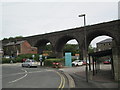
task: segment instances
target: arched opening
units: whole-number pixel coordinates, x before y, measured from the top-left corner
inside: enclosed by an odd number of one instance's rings
[[[52,45],[50,41],[45,39],[41,39],[43,40],[38,40],[35,46],[36,47],[38,48],[38,54],[42,54],[44,56],[51,56],[53,54],[52,51]]]
[[[106,81],[110,80],[108,81],[113,81],[114,79],[114,67],[113,56],[112,52],[113,46],[113,41],[115,40],[114,37],[109,36],[104,34],[102,35],[99,34],[98,36],[94,36],[94,37],[88,39],[89,44],[88,42],[89,47],[88,45],[89,49],[88,50],[89,57],[88,61],[89,59],[89,70],[92,71],[93,77],[94,80],[99,81],[106,80]],[[97,78],[102,78],[100,79],[95,79]]]
[[[71,39],[73,40],[69,40],[65,45],[64,44],[63,51],[64,56],[66,52],[71,52],[72,58],[73,59],[79,59],[80,57],[80,52],[78,43],[75,39]]]
[[[78,42],[74,37],[70,36],[63,36],[63,37],[59,39],[56,45],[56,48],[57,56],[62,58],[63,56],[64,58],[65,52],[71,52],[72,56],[75,56],[76,53],[78,56],[79,52],[79,46]]]

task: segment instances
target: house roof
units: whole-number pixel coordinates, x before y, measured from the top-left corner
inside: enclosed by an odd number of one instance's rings
[[[112,42],[112,38],[108,38],[110,39],[106,39],[97,43],[97,44],[104,43]]]
[[[10,42],[4,45],[4,46],[15,45],[23,43],[25,41],[17,41],[16,43],[14,42]]]

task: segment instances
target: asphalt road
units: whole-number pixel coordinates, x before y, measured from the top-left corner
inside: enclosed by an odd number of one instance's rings
[[[58,70],[54,69],[40,67],[36,68],[23,68],[19,65],[3,65],[2,68],[2,88],[67,88],[69,87],[67,78],[63,75],[65,74],[61,74]]]

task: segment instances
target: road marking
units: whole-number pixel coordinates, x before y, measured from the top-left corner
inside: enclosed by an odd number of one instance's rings
[[[55,70],[46,69],[46,71],[53,71]]]
[[[58,75],[60,76],[61,80],[60,84],[58,88],[61,88],[62,84],[62,79],[61,75],[57,72]]]
[[[8,75],[10,76],[23,74],[30,73],[35,73],[44,72],[48,71],[47,72],[55,71],[53,70],[48,70],[44,71],[37,71],[27,72],[25,71],[20,73],[10,74]],[[23,70],[22,68],[21,70]]]
[[[67,73],[63,73],[67,76],[69,84],[69,88],[75,88],[75,84],[73,78]]]
[[[63,86],[60,88],[64,88],[65,84],[65,79],[62,74],[63,80]]]
[[[17,79],[9,82],[7,83],[13,83],[18,81],[26,77],[27,75],[27,71],[23,69],[21,70],[24,70],[26,74],[20,78]]]
[[[60,76],[61,80],[60,85],[59,84],[58,90],[62,89],[60,90],[62,90],[63,87],[64,89],[65,83],[65,79],[63,75],[58,72],[54,71]]]

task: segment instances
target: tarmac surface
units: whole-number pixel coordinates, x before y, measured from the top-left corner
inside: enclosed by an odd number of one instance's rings
[[[78,88],[78,89],[81,88],[90,89],[90,88],[92,89],[93,88],[101,90],[105,89],[106,90],[106,89],[109,90],[120,90],[120,82],[118,85],[118,82],[114,81],[113,75],[111,71],[111,65],[109,64],[105,65],[107,64],[102,64],[99,71],[97,73],[96,72],[94,76],[90,75],[89,76],[89,80],[87,83],[86,81],[85,66],[73,67],[65,67],[58,69],[61,71],[65,73],[66,74],[68,74],[72,77],[73,81],[71,85],[73,85],[73,88]],[[90,73],[92,73],[91,71]],[[75,83],[75,87],[74,86]]]
[[[97,73],[96,72],[94,76],[89,74],[89,79],[87,83],[86,81],[85,66],[74,67],[66,68],[62,68],[59,70],[63,70],[61,71],[68,73],[74,80],[75,84],[75,88],[100,88],[98,89],[102,88],[101,89],[105,88],[111,90],[111,89],[114,90],[112,89],[116,90],[116,89],[120,90],[120,85],[114,80],[111,70],[111,65],[108,65],[102,64],[99,71]]]

